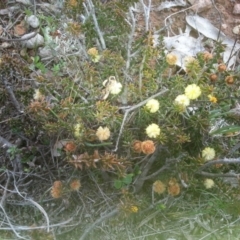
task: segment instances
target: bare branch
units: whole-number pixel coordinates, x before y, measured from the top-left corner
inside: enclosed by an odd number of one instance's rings
[[[240,164],[240,158],[226,158],[222,159],[209,161],[199,168],[198,171],[199,172],[205,169],[210,166],[217,164]]]
[[[89,13],[90,11],[93,19],[93,20],[97,33],[99,37],[100,43],[101,41],[101,46],[103,50],[107,48],[106,47],[105,41],[103,37],[103,35],[99,27],[95,12],[95,8],[93,3],[92,0],[88,0],[86,1],[89,9]]]

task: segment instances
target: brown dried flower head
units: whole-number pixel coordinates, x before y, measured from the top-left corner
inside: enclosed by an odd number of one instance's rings
[[[213,82],[217,81],[218,77],[217,74],[213,73],[212,74],[211,73],[209,77],[212,82]]]
[[[70,186],[71,190],[76,191],[78,191],[80,189],[81,185],[80,180],[76,179],[72,181],[71,180]]]
[[[152,154],[155,150],[156,149],[153,141],[149,140],[145,140],[147,141],[143,141],[141,144],[141,149],[144,154]]]
[[[76,150],[76,146],[74,142],[70,141],[71,142],[67,142],[65,145],[64,150],[67,152],[74,152]]]
[[[218,71],[221,72],[222,72],[226,71],[227,67],[225,64],[220,64],[218,67]]]
[[[53,184],[53,186],[51,192],[51,196],[54,198],[58,198],[62,197],[62,192],[63,186],[61,181],[55,181]]]
[[[176,196],[179,195],[181,190],[180,191],[180,186],[175,178],[173,178],[169,180],[168,185],[168,194],[172,196]]]
[[[141,144],[143,143],[141,141],[137,140],[135,140],[132,145],[132,148],[135,152],[140,153],[141,153],[142,149]]]
[[[227,76],[225,79],[226,83],[230,85],[234,83],[234,77],[230,75],[231,76]]]
[[[154,182],[153,185],[153,191],[159,194],[160,194],[164,193],[166,189],[166,185],[159,180],[158,180]]]
[[[77,7],[77,4],[78,6],[77,0],[70,0],[66,3],[71,7]]]
[[[207,61],[213,58],[213,55],[210,53],[206,51],[206,52],[203,53],[203,58],[206,62]]]

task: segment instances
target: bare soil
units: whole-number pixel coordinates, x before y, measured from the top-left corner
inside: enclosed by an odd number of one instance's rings
[[[214,4],[210,8],[196,14],[202,17],[208,19],[214,26],[218,28],[228,36],[232,38],[236,38],[232,32],[233,27],[240,24],[240,14],[238,15],[232,13],[235,4],[240,3],[240,0],[233,1],[229,0],[216,0]],[[151,26],[152,30],[159,29],[165,26],[165,23],[171,23],[171,29],[168,33],[170,36],[179,34],[179,30],[180,31],[184,32],[186,25],[185,17],[189,14],[195,14],[190,8],[188,11],[186,7],[172,7],[174,8],[167,9],[160,11],[151,11]],[[159,6],[162,1],[158,0],[152,0],[153,6]],[[143,16],[139,16],[140,22],[144,23],[144,20]]]

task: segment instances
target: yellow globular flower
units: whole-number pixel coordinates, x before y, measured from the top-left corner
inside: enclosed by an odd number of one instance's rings
[[[102,141],[107,140],[110,136],[110,132],[109,128],[105,127],[104,128],[100,126],[97,130],[96,133],[96,135],[100,141]]]
[[[131,205],[130,210],[132,213],[137,213],[139,209],[138,208],[137,206],[132,206]]]
[[[159,180],[158,180],[154,182],[153,185],[153,191],[159,194],[161,194],[165,192],[166,190],[166,185]]]
[[[209,189],[212,188],[215,184],[213,180],[211,179],[205,179],[204,184],[204,186],[207,188],[205,189]]]
[[[176,65],[177,61],[177,56],[172,53],[170,53],[166,55],[166,60],[169,65]]]
[[[155,99],[153,99],[149,100],[146,104],[146,108],[152,113],[154,113],[158,111],[159,109],[159,101]]]
[[[81,134],[80,129],[81,131],[81,126],[78,122],[78,124],[75,124],[74,127],[74,136],[78,138],[78,136],[79,138]]]
[[[195,84],[190,84],[192,85],[188,85],[185,89],[185,94],[189,99],[193,100],[197,98],[201,95],[201,91],[200,87]]]
[[[185,107],[189,105],[190,105],[190,100],[186,95],[182,94],[183,95],[178,95],[175,99],[175,104],[180,105],[184,107]]]
[[[209,101],[213,103],[217,103],[217,98],[211,95],[208,95]]]
[[[213,159],[214,159],[215,155],[215,151],[214,149],[210,147],[207,147],[203,149],[202,152],[202,157],[203,157],[205,161],[209,161]]]
[[[158,125],[153,123],[154,124],[150,124],[146,129],[146,134],[151,138],[155,138],[160,135],[160,129]]]

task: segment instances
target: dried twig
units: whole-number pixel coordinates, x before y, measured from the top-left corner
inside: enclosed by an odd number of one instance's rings
[[[0,40],[5,41],[23,41],[28,40],[36,36],[38,32],[36,31],[37,32],[32,32],[31,35],[29,33],[28,36],[14,39],[11,39],[0,37]]]
[[[240,164],[240,158],[223,158],[225,159],[213,160],[206,163],[202,166],[200,167],[196,173],[197,174],[210,177],[233,177],[240,178],[240,174],[232,173],[224,173],[226,174],[218,173],[210,173],[203,171],[205,169],[213,165],[218,164]]]
[[[32,204],[38,208],[40,212],[42,212],[45,217],[47,225],[46,228],[47,226],[47,232],[49,232],[50,221],[49,220],[48,216],[46,212],[41,205],[29,198],[24,197],[19,191],[17,186],[16,185],[15,177],[13,174],[14,181],[14,185],[15,189],[17,192],[19,196],[20,196],[27,201],[31,202]]]
[[[11,100],[12,100],[12,102],[17,110],[18,110],[19,113],[23,113],[25,111],[21,110],[21,107],[15,96],[15,94],[14,94],[12,89],[8,84],[7,80],[3,78],[3,81],[5,88],[7,91],[9,95]]]
[[[149,18],[150,20],[151,3],[151,0],[149,0],[148,5],[147,7],[144,2],[142,1],[144,0],[140,0],[141,3],[143,7],[143,9],[145,20],[145,30],[146,32],[149,31],[149,27],[150,29],[149,24],[150,26],[149,22],[150,24]]]
[[[95,12],[95,7],[92,1],[93,0],[87,0],[86,2],[88,6],[89,10],[87,10],[91,13],[93,20],[97,33],[99,37],[100,43],[101,41],[101,46],[103,50],[106,49],[106,46],[104,38],[102,32],[99,27]]]

